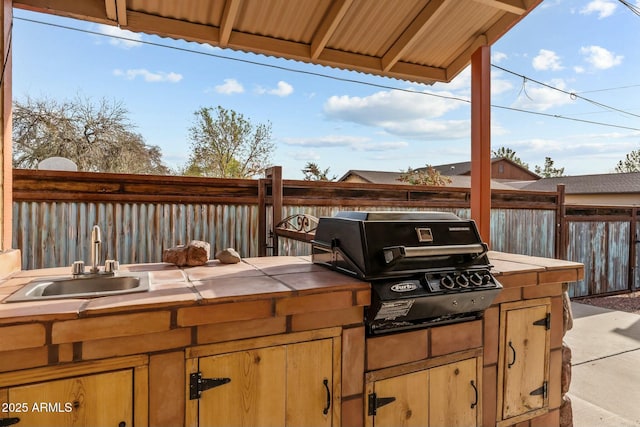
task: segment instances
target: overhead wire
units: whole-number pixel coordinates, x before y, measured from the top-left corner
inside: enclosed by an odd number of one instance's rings
[[[638,16],[640,16],[640,7],[634,5],[630,3],[626,0],[619,0],[620,4],[621,3],[628,8],[635,14]]]
[[[558,91],[567,95],[572,99],[580,99],[584,101],[603,108],[614,111],[640,118],[640,115],[636,114],[610,106],[604,104],[579,95],[577,92],[569,92],[564,90],[536,80],[526,76],[516,73],[512,71],[496,65],[492,64],[492,67],[499,69],[503,71],[519,77],[523,79],[523,81],[530,81],[542,86]]]
[[[245,59],[232,57],[208,52],[144,40],[140,40],[128,37],[110,34],[105,34],[101,32],[26,18],[13,16],[13,19],[38,24],[105,37],[143,44],[151,46],[164,48],[226,60],[281,70],[283,71],[330,79],[343,82],[364,85],[384,89],[424,95],[471,104],[470,99],[436,93],[398,87],[325,74],[306,70],[301,70],[283,66]],[[523,89],[527,97],[531,99],[526,93],[525,82],[529,81],[566,94],[601,107],[640,118],[640,115],[627,112],[586,98],[575,92],[568,92],[496,65],[491,64],[492,67],[517,76],[523,79]],[[491,104],[492,108],[507,110],[536,115],[571,121],[635,131],[640,131],[640,128],[631,127],[587,120],[578,119],[556,114],[545,113],[517,108]]]

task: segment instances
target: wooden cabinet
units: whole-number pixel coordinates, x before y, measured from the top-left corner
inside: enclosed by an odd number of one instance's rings
[[[187,425],[216,426],[326,426],[339,425],[340,380],[340,348],[339,329],[333,328],[322,333],[304,333],[234,342],[226,344],[207,346],[189,350],[190,356],[199,356],[188,360],[189,402],[187,406]]]
[[[480,425],[481,420],[480,405],[480,379],[482,364],[482,359],[478,351],[467,352],[373,372],[367,374],[366,426],[371,427],[400,426],[431,426],[470,427]]]
[[[5,425],[54,427],[81,426],[115,426],[124,427],[147,424],[147,386],[148,378],[146,360],[139,358],[113,359],[106,364],[97,363],[93,364],[83,363],[77,366],[44,368],[0,375],[0,419]],[[109,372],[99,372],[106,369],[117,369]]]
[[[500,318],[500,344],[498,372],[498,426],[509,425],[540,415],[548,411],[548,393],[550,350],[551,303],[548,298],[502,304]]]

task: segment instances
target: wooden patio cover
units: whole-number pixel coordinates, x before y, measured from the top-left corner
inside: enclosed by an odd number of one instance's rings
[[[161,0],[13,0],[13,7],[117,26],[127,30],[210,44],[216,46],[423,83],[449,82],[472,62],[472,216],[479,224],[483,238],[488,242],[488,214],[490,207],[490,190],[489,79],[489,47],[543,0]]]

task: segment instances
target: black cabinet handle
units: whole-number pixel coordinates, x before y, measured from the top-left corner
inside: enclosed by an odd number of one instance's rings
[[[508,345],[512,352],[513,357],[512,362],[508,363],[508,368],[510,368],[515,364],[516,360],[516,351],[514,347],[513,346],[511,341],[509,341]]]
[[[471,409],[473,409],[477,406],[478,402],[478,397],[479,399],[478,393],[478,389],[473,380],[472,381],[471,379],[470,384],[474,391],[475,396],[475,400],[474,401],[471,405]]]
[[[328,380],[324,378],[323,384],[325,388],[326,392],[326,406],[323,410],[323,415],[327,415],[331,406],[331,395],[330,390],[328,384]]]

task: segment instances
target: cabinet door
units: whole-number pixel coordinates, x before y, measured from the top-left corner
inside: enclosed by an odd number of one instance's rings
[[[286,400],[286,426],[331,426],[334,401],[333,388],[333,341],[329,339],[287,345]]]
[[[479,402],[479,395],[477,375],[477,359],[473,358],[430,369],[429,402],[429,426],[466,427],[472,427],[477,425]]]
[[[133,374],[131,370],[77,377],[9,388],[5,392],[7,402],[5,407],[11,411],[3,411],[2,418],[20,418],[17,426],[42,427],[99,426],[132,426],[133,386]]]
[[[286,346],[278,346],[200,358],[198,367],[204,378],[229,378],[230,382],[205,391],[200,398],[198,408],[199,426],[269,426],[280,427],[285,425]]]
[[[423,427],[428,425],[429,415],[428,395],[429,391],[429,370],[425,370],[377,381],[368,387],[368,407],[367,427]],[[374,409],[371,405],[378,406],[375,410],[375,415],[371,415]]]
[[[504,314],[505,323],[504,337],[502,344],[504,348],[501,364],[501,371],[504,377],[502,416],[506,419],[540,409],[548,405],[548,400],[546,390],[549,372],[549,347],[550,332],[547,327],[546,320],[550,312],[550,305],[537,305],[535,306],[507,310]]]

